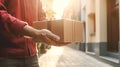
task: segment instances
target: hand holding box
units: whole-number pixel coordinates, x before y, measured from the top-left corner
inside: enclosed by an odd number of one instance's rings
[[[35,21],[37,22],[33,23],[33,27],[37,29],[47,29],[51,31],[55,34],[59,36],[60,36],[60,40],[61,44],[63,42],[81,42],[83,39],[83,33],[82,29],[83,31],[82,27],[83,29],[82,25],[83,26],[81,22],[79,21],[69,20],[63,19],[59,19],[61,20],[57,20],[45,21]]]

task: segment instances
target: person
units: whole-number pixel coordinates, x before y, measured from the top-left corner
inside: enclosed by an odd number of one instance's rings
[[[32,27],[31,26],[33,22],[34,21],[38,20],[41,15],[38,16],[38,13],[42,12],[40,8],[39,10],[38,7],[41,7],[41,4],[37,4],[39,3],[38,1],[40,0],[0,0],[0,67],[39,67],[37,55],[36,46],[35,42],[43,42],[47,44],[57,46],[62,46],[67,44],[65,43],[60,43],[59,41],[60,39],[61,38],[50,31],[46,29],[37,30]],[[40,6],[35,6],[38,5]],[[33,8],[36,7],[38,8]]]

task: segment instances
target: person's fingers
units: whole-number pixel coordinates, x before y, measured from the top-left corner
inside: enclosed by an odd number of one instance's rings
[[[42,37],[43,41],[41,41],[47,44],[51,45],[52,40],[47,37],[48,36],[44,36]]]
[[[51,44],[51,39],[50,39],[45,35],[41,35],[37,37],[33,37],[33,39],[32,37],[33,41],[38,42],[42,42],[47,44]]]
[[[43,36],[42,38],[44,43],[49,44],[47,45],[59,46],[64,46],[70,44],[70,42],[62,42],[54,40],[51,36],[51,38],[47,36]]]
[[[53,40],[58,41],[60,40],[60,37],[54,34],[50,33],[46,35],[47,37]]]
[[[49,31],[46,35],[50,38],[57,41],[60,40],[60,37],[56,35]]]
[[[60,37],[54,34],[50,31],[46,29],[42,29],[43,31],[42,35],[45,35],[52,39],[57,41],[60,40]]]

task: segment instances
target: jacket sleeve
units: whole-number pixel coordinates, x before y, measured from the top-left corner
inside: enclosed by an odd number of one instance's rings
[[[5,34],[10,34],[8,35],[12,34],[10,35],[14,34],[17,35],[21,34],[21,31],[26,24],[27,26],[27,23],[16,18],[10,15],[7,11],[3,10],[0,10],[0,33]]]

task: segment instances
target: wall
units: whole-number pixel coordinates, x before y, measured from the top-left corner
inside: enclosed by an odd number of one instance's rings
[[[87,43],[92,42],[107,42],[107,13],[106,4],[106,0],[87,0],[86,11],[86,32],[87,30],[86,35],[87,35],[86,38],[87,39]],[[95,21],[95,27],[94,26],[94,19]],[[95,29],[96,27],[95,31],[94,32],[94,27]],[[95,15],[95,19],[94,18]]]

